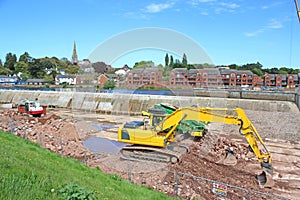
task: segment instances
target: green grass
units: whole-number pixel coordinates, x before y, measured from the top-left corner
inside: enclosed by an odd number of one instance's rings
[[[74,159],[64,158],[57,154],[51,152],[42,148],[37,144],[20,138],[0,130],[0,199],[79,199],[170,199],[167,195],[152,190],[146,187],[134,184],[122,179],[116,175],[108,175],[103,173],[98,169],[93,169],[86,166]]]

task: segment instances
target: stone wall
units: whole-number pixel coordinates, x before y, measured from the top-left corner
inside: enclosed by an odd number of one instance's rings
[[[258,99],[263,97],[263,94],[255,93],[254,97],[251,98],[250,93],[234,91],[230,92],[226,91],[219,92],[215,91],[205,93],[207,96],[200,97],[196,96],[191,97],[183,96],[167,96],[149,95],[125,94],[103,93],[66,92],[40,91],[3,90],[0,90],[0,103],[18,103],[20,100],[25,99],[33,100],[37,97],[42,105],[43,105],[74,109],[97,111],[101,112],[130,113],[138,113],[144,110],[146,110],[154,104],[162,102],[168,103],[182,107],[187,106],[211,107],[232,108],[238,107],[249,110],[282,112],[300,112],[296,104],[296,97],[299,104],[299,96],[294,95],[295,101],[292,101],[292,95],[286,95],[279,96],[280,100],[273,99],[269,100]],[[216,97],[211,97],[211,96],[219,95]]]

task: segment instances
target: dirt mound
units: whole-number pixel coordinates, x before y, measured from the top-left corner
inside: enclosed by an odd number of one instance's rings
[[[0,113],[0,117],[1,121],[0,128],[1,129],[7,132],[11,132],[16,135],[31,140],[29,141],[41,143],[40,145],[50,150],[61,154],[67,157],[72,157],[82,159],[85,157],[91,155],[86,150],[82,144],[81,139],[78,134],[75,126],[73,120],[60,118],[58,115],[53,114],[49,114],[40,118],[36,118],[21,114],[16,111],[10,110],[6,110],[1,112]]]

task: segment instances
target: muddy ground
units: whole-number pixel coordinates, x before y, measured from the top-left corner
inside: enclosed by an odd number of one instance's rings
[[[106,173],[114,173],[137,184],[142,184],[159,191],[166,193],[171,196],[177,196],[187,199],[197,198],[202,199],[246,199],[247,195],[252,199],[272,199],[273,196],[267,196],[252,191],[257,191],[292,199],[297,199],[300,195],[300,128],[299,124],[300,118],[300,113],[287,113],[252,111],[245,111],[259,133],[266,142],[267,147],[272,155],[272,162],[274,169],[275,186],[271,188],[260,188],[257,182],[256,175],[262,172],[259,163],[255,157],[248,149],[244,138],[238,134],[238,127],[234,126],[212,123],[208,125],[208,134],[200,140],[188,139],[184,142],[190,146],[190,152],[182,155],[180,163],[171,165],[149,162],[137,162],[122,160],[118,152],[119,144],[115,142],[117,138],[117,129],[123,122],[143,119],[139,116],[117,116],[62,109],[49,109],[46,116],[39,118],[34,118],[20,114],[11,109],[0,110],[0,129],[10,132],[12,127],[14,134],[29,139],[34,142],[39,142],[43,147],[68,157],[74,157],[84,162],[91,167],[98,167]],[[238,159],[238,164],[234,166],[226,166],[215,163],[225,152],[224,148],[230,148],[234,150]],[[212,180],[228,184],[225,192],[226,196],[215,194],[217,185],[213,184]],[[106,138],[99,142],[98,138]],[[82,146],[85,141],[86,146]]]

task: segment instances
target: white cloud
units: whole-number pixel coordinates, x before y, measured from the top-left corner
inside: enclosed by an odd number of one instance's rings
[[[278,29],[283,27],[282,23],[279,21],[275,19],[271,19],[270,23],[267,25],[267,28],[274,29]]]
[[[235,9],[241,7],[237,4],[233,3],[229,3],[221,2],[220,5],[227,8],[231,9]]]
[[[271,4],[266,4],[268,5],[261,6],[261,9],[264,10],[279,6],[285,3],[286,2],[277,1],[279,2],[275,2]]]
[[[273,29],[278,29],[283,28],[282,22],[276,19],[271,19],[269,23],[265,26],[257,30],[251,32],[247,32],[243,34],[248,37],[253,37],[268,30]]]
[[[202,9],[204,5],[205,6],[210,10],[218,14],[225,12],[231,12],[231,13],[236,11],[236,9],[240,7],[240,5],[236,3],[229,3],[224,1],[208,0],[191,0],[189,3],[195,7],[197,7],[200,9]],[[206,13],[208,13],[207,11]]]
[[[260,33],[264,32],[266,30],[264,29],[258,29],[258,30],[251,32],[247,32],[243,34],[248,37],[253,37],[259,34]]]
[[[192,0],[187,3],[189,3],[194,6],[196,6],[200,4],[201,3],[211,3],[217,1],[215,0]]]
[[[146,5],[145,12],[152,13],[156,13],[161,12],[161,11],[172,7],[174,4],[173,2],[169,2],[169,3],[156,4],[154,3],[147,6]]]

